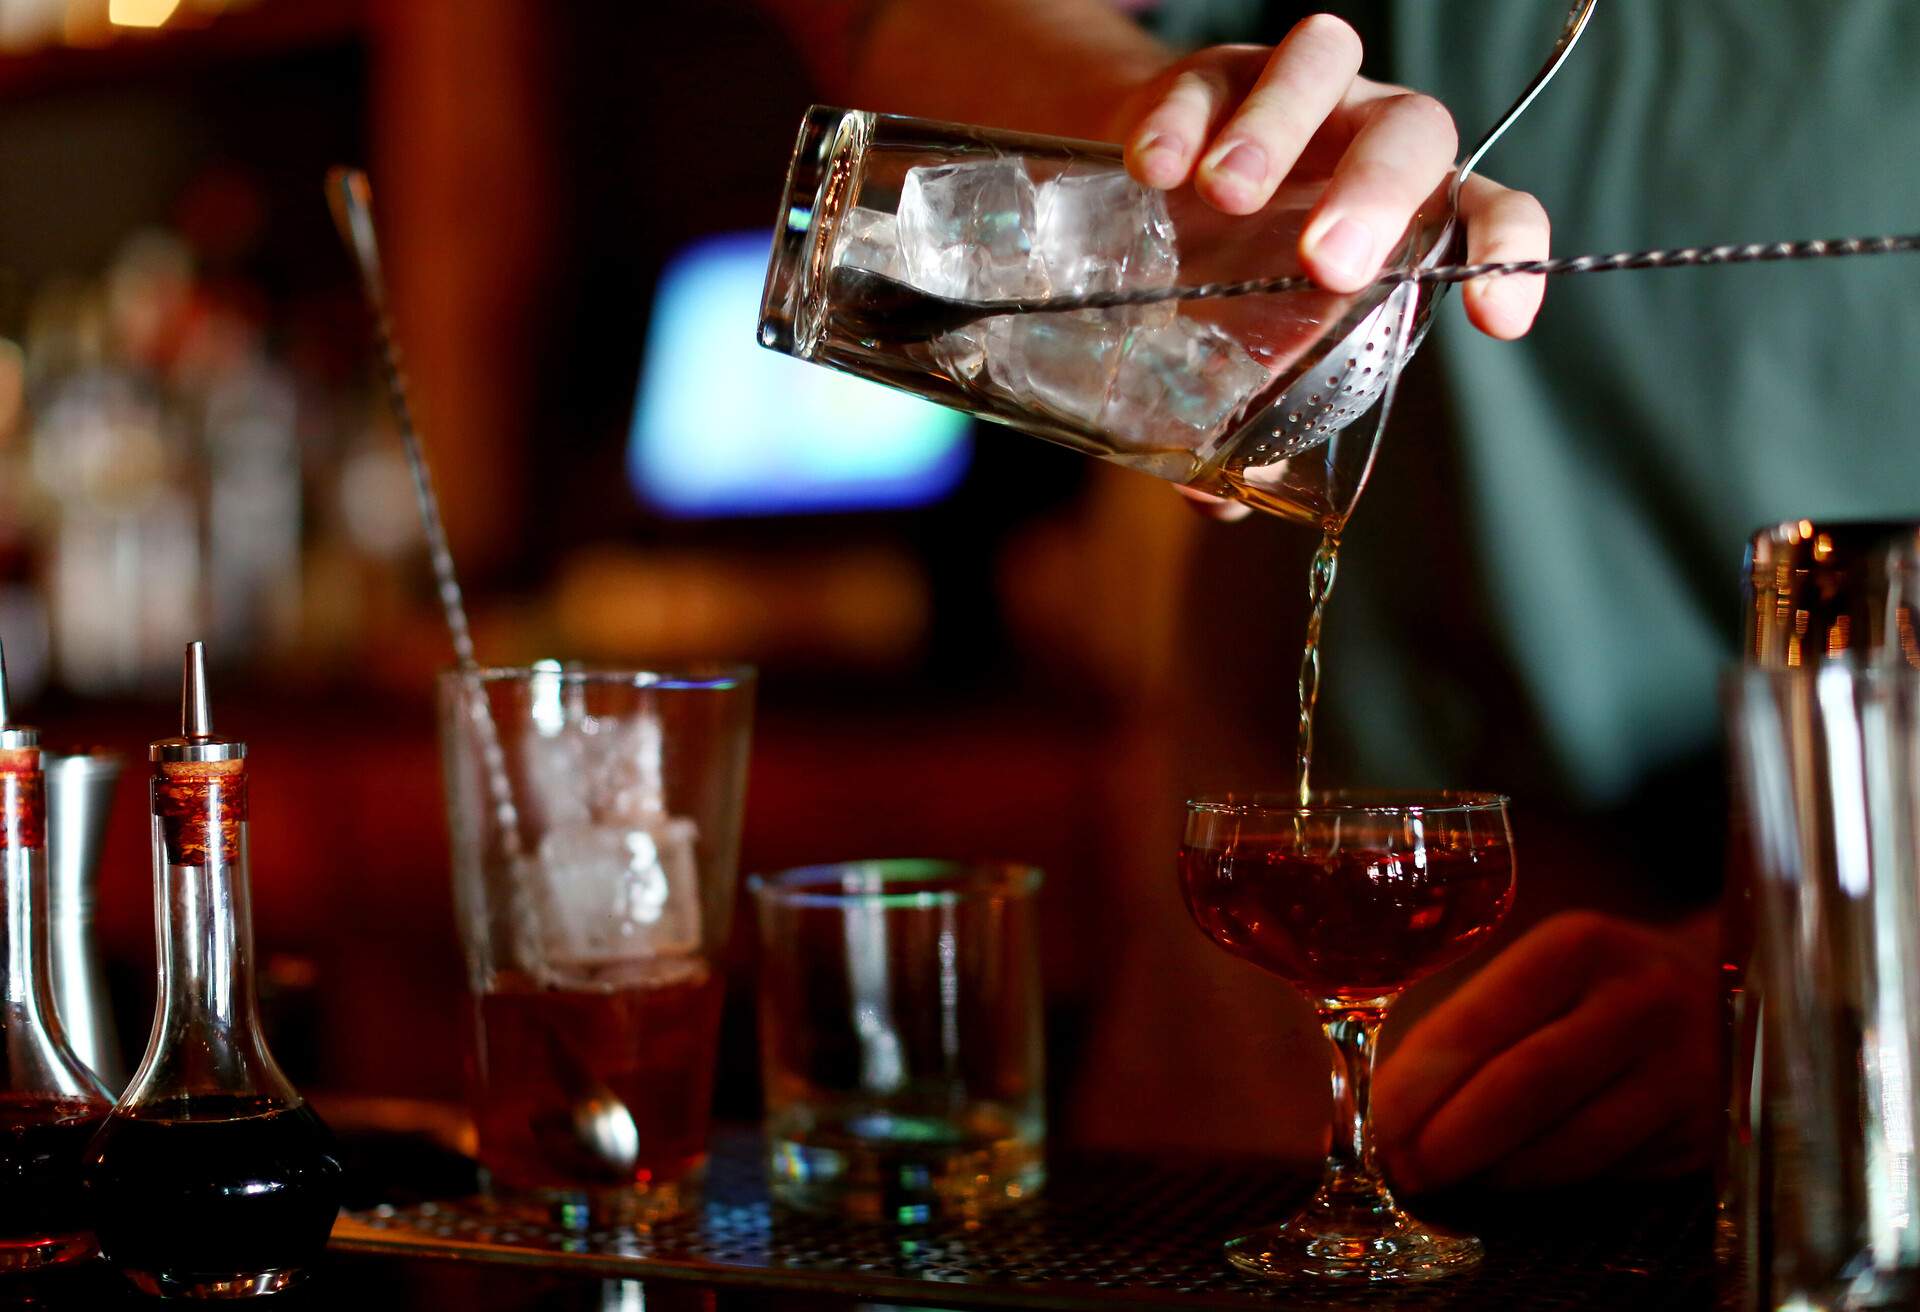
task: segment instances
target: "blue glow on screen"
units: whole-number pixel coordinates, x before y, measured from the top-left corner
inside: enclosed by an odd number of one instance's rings
[[[647,505],[668,516],[694,518],[902,508],[930,504],[951,493],[964,475],[971,451],[966,416],[897,391],[766,350],[754,338],[769,245],[764,231],[712,237],[684,249],[664,268],[655,297],[630,440],[629,469],[633,488]]]

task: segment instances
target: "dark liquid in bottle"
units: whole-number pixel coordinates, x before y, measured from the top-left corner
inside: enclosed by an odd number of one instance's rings
[[[342,1170],[330,1131],[305,1104],[290,1107],[253,1097],[207,1096],[165,1100],[111,1117],[87,1153],[86,1190],[102,1255],[147,1292],[176,1292],[311,1267],[321,1256],[340,1202]]]
[[[1183,847],[1179,861],[1183,896],[1194,919],[1219,945],[1281,977],[1317,999],[1346,1001],[1387,996],[1464,956],[1503,919],[1512,898],[1512,864],[1506,844],[1491,840],[1426,846],[1420,863],[1410,853],[1355,849],[1331,853],[1302,851],[1291,837],[1241,841],[1219,848]]]
[[[12,1093],[0,1095],[0,1270],[22,1269],[85,1256],[93,1251],[93,1239],[81,1189],[82,1160],[89,1142],[105,1116],[108,1106],[95,1100]]]

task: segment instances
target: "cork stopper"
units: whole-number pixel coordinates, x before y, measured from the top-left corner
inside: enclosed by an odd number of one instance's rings
[[[239,859],[240,825],[247,820],[248,792],[244,743],[222,738],[213,733],[203,642],[195,641],[187,646],[183,663],[181,735],[152,743],[149,758],[157,765],[152,791],[153,814],[160,820],[170,862],[181,865],[229,864]]]
[[[45,844],[45,786],[39,730],[15,724],[12,720],[5,665],[4,647],[0,645],[0,849],[42,849]]]

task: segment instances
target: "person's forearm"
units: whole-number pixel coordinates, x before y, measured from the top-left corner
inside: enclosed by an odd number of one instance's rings
[[[1125,100],[1173,58],[1170,52],[1123,14],[1100,0],[878,0],[852,29],[847,100],[861,108],[1080,137],[1110,138]]]

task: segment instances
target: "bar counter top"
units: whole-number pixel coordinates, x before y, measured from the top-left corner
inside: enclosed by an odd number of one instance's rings
[[[1411,1309],[1706,1309],[1716,1306],[1711,1190],[1703,1178],[1597,1184],[1545,1194],[1458,1194],[1420,1199],[1420,1216],[1479,1234],[1489,1254],[1478,1271],[1433,1284],[1392,1290],[1277,1286],[1238,1274],[1220,1257],[1219,1241],[1238,1229],[1284,1216],[1311,1186],[1297,1171],[1256,1160],[1178,1161],[1105,1156],[1057,1160],[1043,1196],[977,1224],[894,1227],[801,1216],[768,1202],[755,1135],[730,1129],[718,1135],[705,1193],[677,1215],[645,1226],[561,1227],[511,1213],[474,1198],[422,1198],[417,1185],[444,1190],[471,1167],[423,1154],[376,1183],[396,1200],[354,1207],[341,1215],[326,1266],[306,1285],[271,1301],[272,1308],[600,1309],[801,1309],[907,1304],[917,1307],[1346,1307],[1391,1305]],[[98,1263],[19,1287],[28,1307],[148,1307]]]

